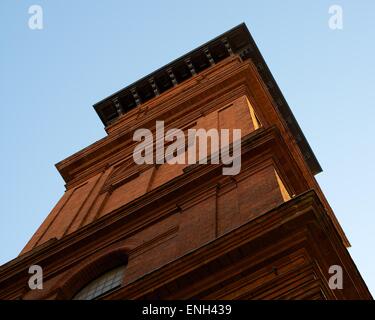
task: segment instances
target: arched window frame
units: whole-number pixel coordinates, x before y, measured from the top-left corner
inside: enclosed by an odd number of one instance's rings
[[[74,299],[75,295],[81,291],[84,287],[108,271],[120,266],[125,266],[125,274],[128,261],[128,250],[123,248],[118,248],[116,249],[109,249],[99,255],[97,254],[93,257],[90,258],[85,261],[79,263],[78,267],[71,270],[67,276],[67,278],[59,289],[56,299],[63,299],[65,300]]]
[[[103,273],[103,274],[92,280],[82,288],[74,295],[73,300],[92,300],[97,299],[119,288],[123,281],[125,270],[126,265],[121,265],[111,269]]]

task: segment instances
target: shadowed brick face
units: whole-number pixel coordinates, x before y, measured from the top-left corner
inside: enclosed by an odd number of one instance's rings
[[[240,25],[201,47],[95,105],[95,109],[105,125],[107,136],[56,165],[66,183],[67,190],[17,258],[0,267],[0,299],[70,299],[88,283],[105,272],[122,264],[126,265],[121,287],[104,295],[103,299],[335,299],[372,299],[346,248],[349,243],[314,177],[320,167],[263,60],[245,25]],[[234,176],[223,176],[221,164],[196,165],[180,164],[135,164],[132,156],[136,143],[132,139],[135,129],[146,128],[155,131],[155,122],[164,120],[166,128],[179,128],[186,133],[188,129],[241,129],[241,172]],[[44,273],[44,290],[28,289],[28,268],[32,263],[42,266]],[[329,267],[336,264],[343,266],[344,290],[331,290],[328,285]]]

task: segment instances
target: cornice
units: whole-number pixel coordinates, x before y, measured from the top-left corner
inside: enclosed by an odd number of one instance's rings
[[[373,299],[359,273],[351,267],[355,266],[346,249],[343,245],[337,232],[315,191],[311,190],[288,201],[241,226],[209,242],[200,248],[196,249],[141,277],[114,292],[107,295],[104,299],[143,299],[154,292],[171,284],[176,285],[180,279],[197,274],[204,266],[219,260],[226,255],[231,256],[231,264],[235,263],[239,255],[234,252],[239,252],[256,241],[263,243],[261,239],[273,239],[279,250],[287,251],[292,247],[306,248],[313,258],[315,254],[311,247],[316,247],[314,236],[319,238],[319,231],[328,239],[326,250],[338,250],[337,256],[342,257],[343,266],[350,277],[357,286],[356,293],[360,299]],[[264,252],[263,257],[269,259],[277,255],[284,256],[277,251]],[[304,268],[313,268],[318,272],[316,265],[313,260]],[[324,257],[316,255],[319,259],[323,263]],[[204,283],[199,282],[198,286],[204,288]],[[326,283],[322,288],[327,289]]]
[[[262,81],[267,88],[276,104],[276,108],[286,122],[289,129],[296,138],[297,143],[301,150],[303,155],[314,175],[322,171],[322,170],[315,156],[274,78],[256,44],[246,25],[242,23],[172,62],[117,92],[95,104],[94,108],[103,122],[108,128],[112,123],[116,123],[121,116],[130,112],[135,109],[144,108],[144,104],[168,93],[170,89],[161,91],[160,93],[158,79],[161,75],[169,81],[171,88],[179,87],[191,78],[197,77],[206,70],[212,68],[220,61],[226,57],[238,56],[242,61],[250,60],[254,63],[261,77]],[[204,62],[204,66],[202,70],[194,70],[194,61],[197,57]],[[179,79],[175,76],[181,71],[181,67],[185,70],[185,74],[188,74],[187,78]],[[146,94],[143,98],[141,93],[147,86]],[[109,114],[114,115],[114,118],[108,119]],[[130,99],[132,101],[129,106]]]
[[[145,297],[149,293],[177,280],[199,268],[212,262],[227,254],[233,253],[233,257],[235,251],[267,234],[268,240],[271,232],[281,227],[292,223],[299,226],[307,232],[306,225],[309,223],[305,221],[316,222],[316,217],[324,215],[319,204],[320,201],[314,191],[309,191],[267,212],[245,224],[216,239],[209,242],[202,247],[198,248],[143,276],[137,279],[133,282],[111,294],[106,298],[115,299],[121,296],[127,299],[135,299]],[[324,219],[318,219],[324,223],[328,222]],[[315,211],[318,206],[320,211]]]
[[[170,127],[182,127],[196,120],[203,115],[222,107],[241,95],[248,95],[250,91],[249,84],[256,67],[248,60],[242,63],[237,56],[231,56],[214,66],[206,70],[201,74],[172,89],[163,95],[149,101],[143,105],[145,112],[134,121],[129,122],[126,115],[115,123],[116,127],[109,135],[93,144],[60,162],[56,166],[62,176],[67,183],[67,187],[78,184],[84,179],[91,177],[124,158],[130,156],[135,144],[132,140],[132,133],[139,128],[146,128],[154,130],[156,120],[165,119]],[[287,127],[290,123],[291,117],[282,120]],[[300,136],[294,136],[295,141],[299,145]],[[137,108],[130,112],[137,112]]]

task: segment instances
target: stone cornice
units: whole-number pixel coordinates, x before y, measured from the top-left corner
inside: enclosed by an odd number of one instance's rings
[[[185,276],[189,277],[200,272],[199,269],[204,269],[206,265],[213,263],[226,255],[230,255],[232,264],[236,263],[235,258],[242,249],[256,241],[264,241],[260,239],[274,239],[276,247],[279,243],[284,252],[289,247],[278,242],[279,236],[284,242],[289,241],[289,246],[295,246],[300,243],[301,248],[306,248],[310,254],[314,254],[324,266],[324,259],[315,248],[314,237],[326,237],[325,249],[332,253],[336,251],[337,257],[341,257],[342,266],[350,279],[357,278],[352,282],[359,284],[355,289],[355,295],[361,299],[372,299],[371,295],[357,270],[352,268],[353,263],[350,256],[342,244],[340,238],[316,193],[311,190],[269,211],[240,227],[173,261],[149,273],[120,289],[103,297],[103,299],[115,299],[119,298],[134,299],[145,299],[147,295],[172,285],[174,288],[178,287],[176,282]],[[200,281],[197,286],[206,287]],[[274,250],[273,255],[280,254]],[[328,296],[334,297],[331,291]],[[226,273],[233,275],[232,271]],[[277,234],[283,234],[282,238]],[[324,286],[327,291],[328,286]],[[339,297],[342,293],[337,293]],[[286,231],[289,235],[285,235]]]

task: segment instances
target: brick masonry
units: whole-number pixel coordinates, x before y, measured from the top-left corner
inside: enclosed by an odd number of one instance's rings
[[[354,298],[367,299],[372,298],[347,251],[348,241],[303,157],[301,151],[254,64],[234,54],[208,69],[123,115],[115,122],[106,127],[107,136],[88,147],[60,162],[57,166],[66,183],[66,192],[27,244],[18,258],[0,267],[0,299],[70,299],[86,283],[112,266],[122,262],[127,265],[122,288],[103,298],[142,298],[271,299],[276,298],[337,299]],[[154,131],[156,120],[164,120],[167,128],[242,129],[242,153],[241,172],[235,176],[222,176],[221,165],[136,165],[131,157],[135,146],[132,135],[137,128],[147,128]],[[336,261],[343,265],[348,279],[346,290],[334,293],[327,286],[326,266]],[[39,264],[44,267],[45,287],[42,291],[30,291],[27,286],[27,269],[30,264]]]

